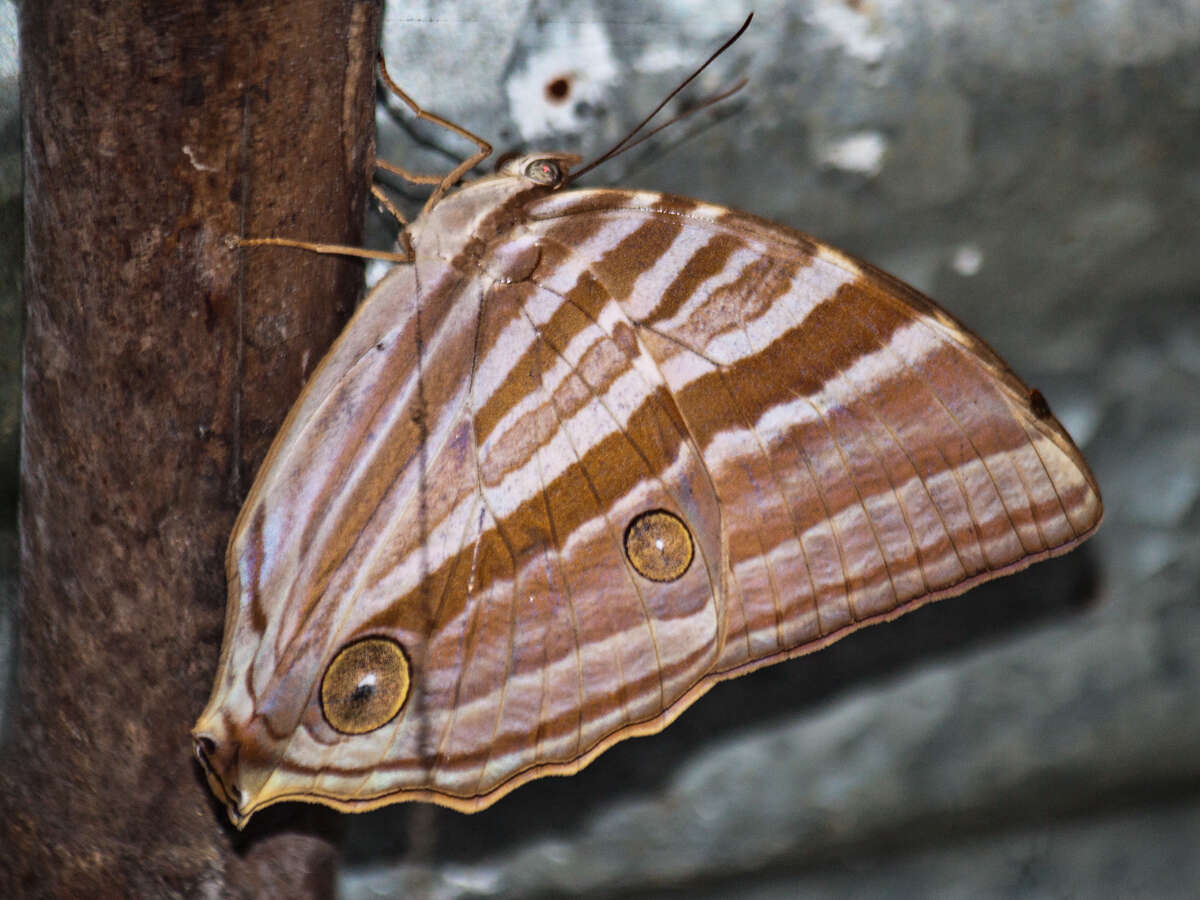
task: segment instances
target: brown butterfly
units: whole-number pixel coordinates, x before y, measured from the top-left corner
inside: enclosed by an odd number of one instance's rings
[[[797,231],[732,210],[654,192],[603,189],[563,190],[578,157],[546,152],[511,159],[494,175],[449,189],[490,147],[475,137],[482,150],[444,179],[407,233],[411,253],[372,291],[314,373],[278,435],[235,525],[227,555],[229,598],[224,648],[210,703],[194,728],[197,756],[237,825],[269,803],[303,799],[354,812],[409,799],[478,811],[532,778],[576,772],[618,740],[658,732],[718,681],[825,646],[863,626],[888,619],[1074,547],[1096,528],[1103,513],[1098,487],[1079,451],[1046,406],[987,345],[918,291]]]

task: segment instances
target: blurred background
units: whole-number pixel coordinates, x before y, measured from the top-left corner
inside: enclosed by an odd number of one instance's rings
[[[631,128],[754,11],[753,26],[671,109],[680,111],[746,76],[749,84],[730,100],[698,112],[588,176],[585,183],[659,189],[735,207],[796,227],[891,271],[928,293],[995,347],[1046,399],[1089,458],[1105,496],[1106,524],[1078,552],[846,639],[828,650],[717,687],[662,734],[617,745],[576,777],[541,779],[474,817],[410,804],[349,818],[341,892],[346,898],[540,896],[1092,896],[1193,897],[1200,882],[1200,468],[1200,0],[799,0],[768,2],[390,2],[382,45],[393,76],[418,102],[489,140],[497,148],[600,152]],[[14,7],[0,0],[0,666],[8,672],[15,575],[21,237],[20,148]],[[412,170],[445,172],[471,151],[468,143],[381,103],[378,154]],[[382,217],[372,217],[377,247],[391,241]],[[421,194],[397,194],[414,211]]]

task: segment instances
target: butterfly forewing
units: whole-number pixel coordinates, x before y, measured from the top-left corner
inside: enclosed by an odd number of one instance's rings
[[[990,348],[916,291],[797,232],[736,212],[654,193],[596,190],[555,195],[530,207],[531,227],[563,261],[533,275],[566,295],[580,279],[616,300],[635,321],[640,339],[663,374],[716,487],[730,562],[727,605],[728,637],[718,671],[751,667],[822,644],[841,632],[1071,547],[1095,528],[1101,512],[1098,490],[1084,462],[1056,419],[1031,407],[1028,390]]]
[[[236,822],[277,799],[307,799],[355,810],[404,799],[426,799],[467,811],[482,808],[530,778],[575,771],[616,740],[659,730],[718,679],[824,645],[845,633],[1071,547],[1096,527],[1101,511],[1097,486],[1061,425],[990,349],[919,293],[796,232],[734,212],[660,194],[605,190],[560,192],[523,180],[517,167],[449,194],[412,226],[416,264],[396,268],[367,298],[294,407],[249,496],[229,546],[230,610],[220,675],[196,733],[200,757]],[[345,734],[322,711],[322,680],[342,651],[367,638],[393,642],[406,697],[392,718]],[[373,696],[375,672],[343,699],[350,705]]]

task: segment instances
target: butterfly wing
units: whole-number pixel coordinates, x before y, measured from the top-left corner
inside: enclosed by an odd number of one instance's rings
[[[540,284],[567,297],[582,284],[618,303],[663,375],[718,493],[727,558],[726,635],[721,658],[698,692],[716,680],[821,647],[863,624],[888,618],[1075,546],[1097,527],[1103,512],[1098,487],[1082,456],[1049,410],[988,346],[924,296],[896,279],[792,230],[734,211],[648,192],[593,190],[555,194],[529,209],[530,229],[544,245]]]
[[[471,379],[473,420],[482,536],[462,545],[459,583],[446,594],[449,605],[462,605],[462,637],[457,636],[444,609],[435,613],[432,670],[449,689],[431,704],[446,717],[438,737],[433,777],[441,794],[432,798],[461,808],[484,805],[531,777],[575,770],[629,730],[657,719],[711,669],[720,653],[723,593],[716,586],[722,567],[717,501],[699,454],[688,438],[671,398],[623,316],[596,316],[527,280],[495,283],[484,300]],[[639,513],[666,509],[690,524],[696,548],[694,563],[674,581],[656,582],[639,575],[625,554],[626,531]]]
[[[226,560],[229,595],[222,655],[211,699],[196,726],[198,754],[215,792],[227,801],[232,819],[241,824],[258,807],[278,799],[350,799],[361,789],[372,766],[388,754],[377,733],[348,741],[327,723],[319,706],[318,687],[334,653],[349,635],[371,632],[376,622],[418,651],[428,639],[428,598],[438,591],[431,557],[449,544],[458,550],[476,490],[470,441],[469,376],[481,297],[479,285],[443,260],[433,258],[393,270],[362,304],[293,406],[258,474],[233,531]],[[458,520],[434,530],[430,518],[458,509]],[[394,603],[417,593],[425,602]]]
[[[721,551],[717,496],[658,371],[622,317],[595,318],[504,268],[506,259],[527,275],[522,246],[500,241],[485,273],[433,255],[393,271],[365,301],[292,410],[242,511],[229,549],[230,617],[217,688],[196,729],[205,767],[239,823],[267,803],[303,798],[355,810],[403,799],[426,799],[464,810],[480,808],[529,778],[576,769],[614,741],[656,721],[710,671],[721,650]],[[368,636],[385,636],[401,645],[411,668],[411,688],[395,719],[367,734],[340,734],[322,712],[319,686],[340,648]],[[638,575],[625,553],[626,529],[640,513],[664,509],[690,525],[693,561],[679,577],[659,582]]]
[[[238,822],[266,803],[299,798],[357,810],[405,799],[425,799],[466,811],[482,808],[530,778],[575,771],[616,740],[659,730],[719,679],[825,645],[845,633],[1069,548],[1096,527],[1102,510],[1095,482],[1061,426],[987,346],[914,290],[797,233],[741,214],[655,194],[571,190],[528,205],[520,222],[464,255],[433,253],[393,272],[366,300],[290,414],[239,519],[229,551],[230,610],[218,684],[195,733],[210,779]],[[366,636],[384,636],[402,646],[412,676],[402,710],[393,719],[363,735],[338,732],[322,711],[320,686],[339,650]],[[638,516],[660,509],[684,523],[695,555],[689,567],[665,581],[644,577],[626,543]]]

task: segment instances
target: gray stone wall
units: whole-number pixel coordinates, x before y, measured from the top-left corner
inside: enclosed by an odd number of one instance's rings
[[[405,896],[422,886],[438,897],[584,895],[991,897],[1061,896],[1194,896],[1200,865],[1200,473],[1200,3],[884,0],[715,4],[677,3],[482,3],[389,5],[384,46],[392,73],[418,101],[505,148],[571,149],[589,157],[613,143],[754,10],[752,29],[699,82],[696,99],[747,75],[749,85],[732,100],[671,127],[652,142],[598,169],[586,182],[662,189],[740,208],[798,227],[895,272],[932,295],[994,345],[1047,399],[1091,459],[1107,500],[1106,524],[1080,552],[852,637],[831,649],[716,688],[661,735],[619,744],[577,777],[534,782],[477,816],[395,807],[350,819],[346,897]],[[469,150],[464,141],[382,115],[379,152],[408,167],[442,172]],[[560,77],[571,89],[564,103],[546,91]]]

